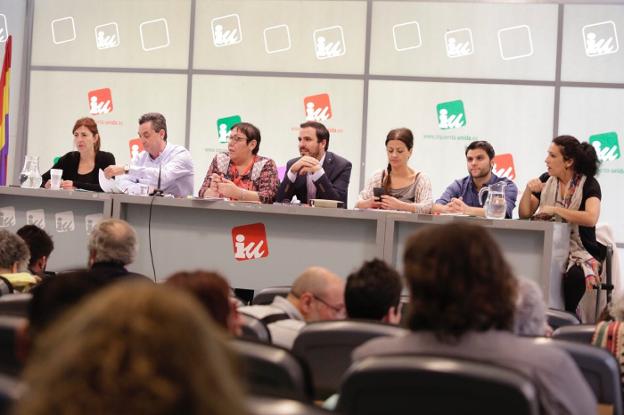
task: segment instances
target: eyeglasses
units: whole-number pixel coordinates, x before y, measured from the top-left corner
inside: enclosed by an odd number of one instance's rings
[[[247,140],[247,137],[243,136],[239,136],[231,135],[230,136],[228,140],[230,141],[228,142],[239,142],[245,140]]]
[[[332,310],[338,315],[342,315],[345,311],[345,305],[335,306],[331,304],[319,297],[314,294],[312,294],[313,297],[320,302]]]

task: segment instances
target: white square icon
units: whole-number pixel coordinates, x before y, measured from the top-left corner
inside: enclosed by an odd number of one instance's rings
[[[267,54],[270,54],[287,51],[291,48],[291,39],[288,25],[283,24],[265,28],[263,32],[264,34],[264,40],[265,50]]]
[[[530,27],[526,25],[519,25],[498,30],[498,38],[500,54],[503,60],[512,60],[531,56],[534,52],[533,47]]]
[[[0,208],[0,228],[15,226],[16,222],[15,213],[15,208],[11,206],[7,206],[9,207],[4,207]]]
[[[76,39],[76,34],[75,25],[73,17],[69,16],[62,18],[56,19],[51,21],[52,39],[54,44],[61,44],[73,41]]]
[[[346,45],[345,45],[343,29],[341,26],[332,26],[329,27],[318,29],[313,32],[313,38],[315,54],[318,60],[322,60],[342,56],[346,54]]]
[[[120,40],[118,26],[116,22],[109,23],[97,26],[95,28],[96,47],[100,50],[114,48],[120,46]]]
[[[393,31],[394,47],[396,51],[404,51],[419,48],[422,44],[422,38],[419,23],[416,21],[404,22],[406,23],[397,24],[393,26]]]
[[[471,29],[467,28],[460,29],[449,31],[445,33],[445,41],[446,53],[449,58],[454,58],[472,55],[474,52],[474,44]]]
[[[616,26],[613,21],[604,21],[602,22],[596,23],[584,26],[582,30],[585,52],[588,57],[593,57],[616,53],[619,49],[618,39],[617,35]]]
[[[7,20],[5,15],[4,14],[0,14],[0,43],[5,43],[8,38],[9,34]]]
[[[26,225],[34,225],[42,229],[45,229],[45,213],[43,209],[37,209],[33,210],[28,210],[26,213]]]
[[[213,18],[211,23],[213,39],[213,44],[217,47],[231,46],[242,42],[242,32],[240,22],[239,14],[232,14],[215,18]]]
[[[142,22],[139,27],[142,47],[144,51],[151,51],[167,47],[170,45],[170,39],[167,20],[163,18]]]
[[[74,231],[75,227],[75,224],[73,211],[66,211],[55,214],[55,227],[57,232],[61,233]]]
[[[98,222],[102,220],[103,216],[102,214],[91,214],[85,216],[85,230],[87,235],[91,234],[92,231],[95,226]]]

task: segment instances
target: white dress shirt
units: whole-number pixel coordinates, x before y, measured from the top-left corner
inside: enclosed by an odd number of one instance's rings
[[[157,188],[160,171],[160,188],[167,194],[171,194],[177,197],[185,197],[189,195],[193,195],[194,177],[194,171],[193,164],[190,152],[182,146],[167,143],[165,148],[159,156],[153,159],[147,151],[143,151],[133,160],[128,173],[120,177],[118,181],[120,189],[125,193],[138,195],[140,192],[139,184],[146,184],[153,188]]]

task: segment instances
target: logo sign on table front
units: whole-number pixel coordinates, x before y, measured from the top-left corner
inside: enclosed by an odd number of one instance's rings
[[[232,228],[232,238],[234,257],[237,261],[243,261],[259,259],[269,256],[269,250],[265,226],[263,223],[255,223],[253,224],[245,225]]]

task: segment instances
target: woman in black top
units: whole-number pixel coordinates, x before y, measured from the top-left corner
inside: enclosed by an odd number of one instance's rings
[[[102,192],[99,182],[99,170],[104,169],[110,165],[115,165],[115,159],[113,154],[106,152],[100,150],[100,137],[96,122],[91,118],[88,117],[77,120],[72,130],[74,137],[74,144],[77,150],[68,153],[61,157],[54,165],[52,169],[63,169],[61,189],[74,189],[76,188],[100,192]],[[50,170],[42,175],[42,182],[44,187],[49,188],[51,183],[50,180]]]
[[[519,205],[519,214],[522,219],[534,216],[541,219],[569,222],[571,230],[569,255],[563,282],[565,310],[575,312],[579,303],[586,291],[599,283],[599,268],[606,255],[606,248],[596,240],[595,226],[599,218],[602,194],[599,183],[595,178],[598,169],[599,161],[595,150],[588,142],[580,143],[576,138],[569,136],[559,136],[552,140],[545,162],[549,171],[538,178],[529,181]]]

